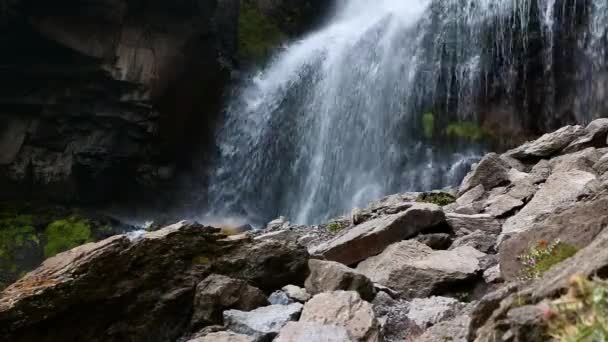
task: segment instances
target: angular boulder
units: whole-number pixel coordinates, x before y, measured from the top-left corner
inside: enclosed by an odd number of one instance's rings
[[[489,190],[502,184],[509,182],[509,172],[510,166],[500,158],[500,156],[494,153],[490,153],[483,158],[472,170],[465,178],[462,183],[459,190],[459,194],[463,195],[470,190],[481,185],[487,190]]]
[[[548,157],[558,153],[568,146],[571,142],[587,133],[583,127],[576,125],[578,126],[566,126],[554,132],[546,134],[534,141],[525,144],[506,153],[507,156],[513,157],[521,160]]]
[[[247,312],[236,310],[231,310],[225,311],[223,315],[225,324],[228,329],[234,332],[259,338],[271,338],[277,335],[282,328],[289,322],[298,320],[303,309],[303,305],[298,303],[287,305],[273,305],[259,308],[255,310]]]
[[[376,318],[371,304],[361,299],[357,292],[349,291],[337,291],[333,292],[327,292],[316,295],[310,301],[306,303],[300,320],[302,322],[312,322],[327,325],[337,325],[345,328],[352,341],[357,342],[376,342],[383,341],[380,331],[380,327]]]
[[[558,240],[581,248],[590,244],[608,225],[608,192],[603,192],[587,200],[576,203],[562,211],[554,213],[533,225],[526,231],[513,236],[502,243],[499,250],[501,270],[505,279],[513,280],[520,276],[522,266],[517,257],[528,252],[531,245],[535,245],[541,240],[553,242]]]
[[[207,325],[218,324],[222,324],[222,311],[229,309],[235,309],[249,311],[269,304],[264,293],[260,290],[247,284],[246,282],[221,275],[214,274],[208,277],[198,284],[195,291],[194,310],[191,322],[191,328],[198,329]]]
[[[351,291],[357,292],[364,300],[371,301],[375,295],[375,290],[372,281],[363,274],[340,263],[329,261],[324,261],[312,259],[309,262],[310,274],[305,283],[307,292],[314,295],[324,292],[330,292],[338,290]]]
[[[520,211],[515,215],[511,217],[504,223],[502,233],[504,238],[528,230],[532,225],[541,220],[548,215],[553,214],[560,206],[570,205],[575,202],[582,196],[591,194],[599,188],[599,183],[595,175],[590,173],[578,170],[554,173],[550,176],[547,181],[535,195],[533,199]]]
[[[414,298],[427,297],[445,289],[451,285],[475,277],[481,270],[480,259],[486,255],[468,246],[460,247],[450,251],[434,251],[427,246],[412,240],[408,240],[391,245],[381,254],[363,261],[358,265],[357,270],[366,275],[373,281],[401,292],[402,298]]]
[[[315,341],[332,342],[353,342],[345,328],[340,326],[323,324],[315,322],[289,322],[286,326],[282,328],[278,336],[274,340],[274,342],[311,342]]]
[[[485,232],[481,230],[477,230],[469,234],[456,239],[449,249],[452,250],[460,247],[467,246],[471,247],[475,249],[484,253],[489,253],[493,250],[498,238],[498,234],[493,234]]]
[[[608,134],[608,118],[601,118],[591,122],[586,128],[586,134],[578,138],[569,144],[564,150],[565,153],[570,153],[579,151],[584,149],[588,147],[602,147],[606,146],[606,138]]]
[[[377,218],[351,228],[335,238],[309,249],[310,254],[322,257],[328,260],[335,261],[348,265],[352,265],[371,256],[381,253],[386,247],[395,242],[410,238],[427,229],[437,225],[445,221],[445,215],[439,206],[432,204],[415,203],[408,209],[402,212]]]

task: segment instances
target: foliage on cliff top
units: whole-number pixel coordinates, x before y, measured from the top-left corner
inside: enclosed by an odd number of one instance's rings
[[[244,60],[251,61],[259,61],[267,57],[273,49],[286,39],[286,36],[275,23],[258,9],[255,4],[248,0],[241,0],[238,24],[238,35],[239,57]]]
[[[583,342],[608,341],[608,282],[600,279],[595,279],[592,281],[580,276],[575,276],[570,279],[568,292],[545,308],[545,317],[548,323],[549,331],[549,335],[558,341],[571,342]]]
[[[569,258],[576,254],[579,249],[575,246],[557,240],[551,243],[545,240],[540,240],[536,245],[532,246],[526,254],[519,256],[519,259],[523,267],[521,273],[523,279],[534,279],[539,278],[552,267]]]
[[[57,220],[48,225],[45,230],[46,242],[44,249],[44,255],[48,258],[53,256],[59,253],[89,242],[93,241],[90,224],[87,220],[76,217],[71,217],[66,219]]]

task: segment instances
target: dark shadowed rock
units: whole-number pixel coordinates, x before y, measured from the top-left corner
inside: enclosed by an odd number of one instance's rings
[[[453,244],[453,239],[451,235],[446,233],[433,233],[431,234],[422,234],[416,237],[415,240],[426,245],[431,248],[437,250],[444,250],[449,248]]]
[[[356,226],[347,230],[342,234],[331,240],[309,249],[310,253],[332,261],[336,261],[348,265],[352,265],[371,256],[378,254],[391,244],[412,237],[425,230],[445,221],[445,216],[439,205],[415,203],[408,209],[399,213],[380,217]]]
[[[221,275],[214,274],[209,276],[197,285],[195,291],[194,306],[194,310],[190,325],[194,329],[198,329],[203,326],[222,323],[222,311],[229,309],[233,309],[249,311],[269,304],[263,292],[256,288],[248,285],[246,282]]]
[[[311,259],[309,263],[310,274],[305,283],[307,292],[313,295],[324,292],[330,292],[338,290],[353,291],[358,292],[361,297],[365,300],[370,301],[374,298],[375,294],[374,286],[370,279],[361,273],[342,264],[336,262]]]

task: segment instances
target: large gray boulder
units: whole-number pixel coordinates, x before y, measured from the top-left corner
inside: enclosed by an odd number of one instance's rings
[[[435,251],[427,246],[413,240],[409,240],[393,244],[378,256],[372,257],[360,263],[357,269],[375,282],[401,292],[402,298],[412,298],[427,297],[451,284],[472,278],[481,270],[480,259],[486,255],[466,245],[449,251]]]
[[[218,324],[222,324],[222,311],[229,309],[235,309],[249,311],[269,304],[264,293],[260,290],[247,284],[246,282],[221,275],[213,274],[208,277],[198,284],[195,291],[194,306],[194,310],[191,321],[191,328],[198,329],[207,325]]]
[[[232,331],[241,334],[262,338],[274,337],[278,334],[282,327],[291,321],[296,321],[299,317],[303,309],[303,305],[298,303],[287,305],[273,305],[259,308],[248,312],[236,310],[229,310],[224,312],[224,321],[227,328]]]
[[[305,283],[306,291],[313,295],[324,292],[330,292],[338,290],[355,291],[365,300],[370,301],[374,298],[375,294],[374,286],[371,280],[361,273],[342,264],[336,262],[311,259],[309,263],[310,274]]]
[[[398,213],[409,209],[416,201],[420,193],[411,193],[393,194],[376,201],[372,202],[365,208],[353,208],[351,215],[351,220],[353,224],[357,225],[375,218]]]
[[[445,221],[445,215],[440,207],[433,204],[415,203],[408,209],[402,212],[377,218],[351,228],[335,238],[309,249],[310,253],[328,260],[335,261],[348,265],[353,265],[369,257],[380,253],[390,244],[413,237],[426,229],[433,227]]]
[[[526,231],[518,234],[503,242],[500,247],[500,263],[503,276],[508,280],[513,280],[520,276],[521,266],[517,256],[527,253],[530,246],[541,240],[552,242],[558,240],[581,248],[589,245],[608,224],[608,193],[603,192],[587,200],[576,203],[561,211],[555,212],[533,225]]]
[[[459,194],[463,195],[470,190],[481,185],[487,190],[489,190],[502,184],[509,182],[509,172],[510,166],[500,158],[500,156],[494,153],[490,153],[483,158],[472,170],[465,178],[462,183],[459,190]]]
[[[128,341],[166,341],[175,340],[184,333],[181,329],[189,326],[197,284],[212,274],[221,274],[244,281],[264,291],[269,291],[291,283],[303,283],[307,272],[307,252],[303,247],[284,241],[272,241],[256,242],[246,238],[227,238],[216,229],[186,221],[138,236],[120,235],[95,243],[87,244],[57,255],[0,293],[0,336],[11,341],[37,341],[48,340],[48,329],[44,328],[52,325],[54,339],[62,341],[113,340]]]
[[[592,121],[586,128],[586,134],[578,138],[569,144],[564,150],[565,153],[569,153],[579,151],[584,149],[588,147],[602,147],[606,146],[606,138],[608,134],[608,118],[602,118]]]
[[[322,342],[355,342],[349,336],[347,330],[343,327],[336,325],[332,325],[315,322],[289,322],[286,326],[282,328],[277,338],[274,339],[274,342],[311,342],[315,341]]]
[[[586,134],[586,130],[582,127],[577,125],[578,126],[566,126],[554,132],[546,134],[534,141],[525,144],[506,153],[506,155],[522,160],[525,159],[531,159],[549,157],[560,152],[576,139]]]
[[[300,320],[302,322],[313,322],[328,325],[337,325],[345,328],[350,338],[356,342],[378,342],[383,341],[380,330],[380,327],[376,318],[371,304],[361,299],[358,293],[353,291],[337,291],[333,292],[327,292],[316,295],[310,301],[306,303]]]
[[[595,175],[584,171],[576,170],[571,171],[555,173],[551,175],[547,181],[524,208],[515,215],[511,217],[504,223],[502,233],[504,238],[527,230],[535,224],[549,215],[553,214],[556,210],[562,206],[570,205],[575,202],[582,196],[589,195],[596,191],[599,187],[599,183]]]

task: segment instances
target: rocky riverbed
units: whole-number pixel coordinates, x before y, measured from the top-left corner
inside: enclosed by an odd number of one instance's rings
[[[573,276],[604,276],[608,265],[608,172],[608,119],[598,119],[586,127],[568,126],[500,155],[491,153],[476,164],[458,189],[424,193],[397,194],[352,211],[351,215],[315,227],[293,225],[284,217],[271,222],[263,230],[233,235],[186,220],[140,236],[121,235],[81,246],[47,259],[44,264],[4,290],[0,297],[0,341],[89,341],[278,342],[418,341],[549,341],[544,307],[564,292]],[[521,259],[535,249],[555,258],[543,269],[525,264]],[[560,259],[553,254],[564,249]]]

